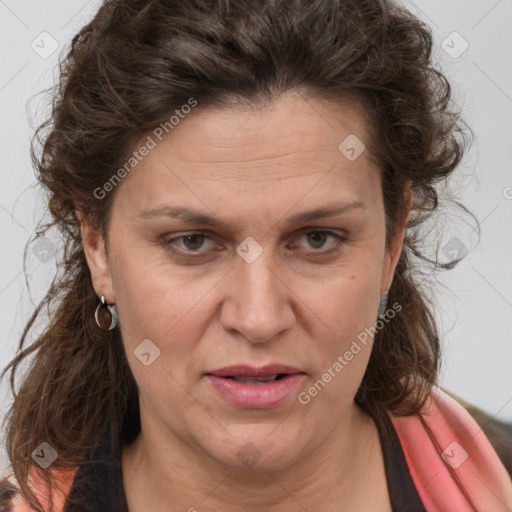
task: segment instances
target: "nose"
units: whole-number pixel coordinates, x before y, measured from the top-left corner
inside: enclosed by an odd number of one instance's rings
[[[227,283],[227,290],[222,307],[221,322],[226,331],[246,338],[253,343],[261,343],[271,341],[284,331],[291,329],[295,321],[295,315],[293,309],[294,296],[284,278],[280,275],[270,258],[265,255],[271,251],[265,250],[255,261],[248,263],[241,258],[236,263]]]

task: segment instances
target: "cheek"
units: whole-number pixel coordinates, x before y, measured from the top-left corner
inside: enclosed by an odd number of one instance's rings
[[[155,261],[154,254],[158,249],[149,249],[129,247],[122,252],[118,251],[113,266],[113,286],[117,302],[120,321],[128,331],[144,336],[160,336],[183,316],[185,311],[191,307],[189,303],[192,299],[189,287],[183,281],[183,277],[172,271],[171,265],[166,265]]]
[[[362,331],[370,326],[374,325],[377,319],[380,282],[376,268],[369,265],[359,265],[344,270],[342,276],[332,281],[322,290],[317,291],[313,290],[310,296],[310,300],[317,305],[313,310],[318,313],[318,317],[322,320],[324,325],[329,328],[328,331],[337,341],[336,345],[338,349],[342,349],[349,339],[355,338]]]
[[[161,368],[179,379],[187,375],[194,362],[194,351],[203,334],[204,326],[209,320],[208,313],[205,309],[209,303],[208,291],[214,287],[216,280],[212,276],[200,281],[191,279],[187,272],[178,274],[170,265],[155,264],[142,258],[120,256],[115,261],[113,285],[119,319],[123,340],[130,363],[137,369],[141,362],[136,359],[138,348],[144,341],[149,339],[151,343],[145,342],[158,355],[155,361]]]
[[[319,356],[320,364],[314,381],[319,383],[311,390],[312,396],[316,393],[323,395],[323,399],[338,409],[344,400],[351,401],[363,377],[371,352],[374,330],[378,313],[379,282],[375,268],[368,265],[359,265],[359,272],[354,268],[335,281],[331,282],[321,293],[310,294],[308,301],[316,301],[316,306],[313,310],[320,321],[312,340],[316,346],[311,347]],[[325,414],[319,408],[318,414]]]
[[[195,310],[193,306],[199,302],[199,290],[194,291],[178,276],[169,272],[165,275],[162,267],[148,264],[141,259],[131,258],[118,258],[115,263],[114,291],[124,347],[132,373],[137,383],[142,401],[158,415],[164,414],[168,423],[170,417],[181,418],[181,410],[192,410],[195,405],[187,393],[183,393],[183,387],[188,387],[187,377],[190,365],[195,361],[193,357],[199,330],[197,322],[193,322]]]

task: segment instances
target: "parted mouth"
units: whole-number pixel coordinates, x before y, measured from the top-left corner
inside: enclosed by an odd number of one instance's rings
[[[246,379],[257,379],[261,381],[266,381],[279,380],[289,375],[296,374],[305,374],[302,370],[296,367],[276,363],[267,365],[260,368],[245,364],[235,365],[206,372],[205,374],[239,381],[243,381]]]

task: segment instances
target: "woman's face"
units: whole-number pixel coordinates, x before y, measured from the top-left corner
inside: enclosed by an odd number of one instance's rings
[[[201,110],[200,104],[161,140],[150,134],[156,144],[116,188],[109,232],[109,255],[83,231],[95,291],[116,305],[127,358],[139,388],[142,427],[179,441],[186,449],[236,468],[253,464],[266,469],[282,469],[315,449],[352,412],[354,398],[366,368],[373,340],[368,330],[376,324],[380,296],[389,287],[401,249],[403,229],[389,254],[385,249],[385,217],[379,171],[361,144],[369,139],[364,119],[354,105],[328,104],[287,94],[266,110]],[[257,369],[270,364],[287,365],[299,374],[271,384],[237,383],[233,379],[207,376],[217,369],[244,364]],[[325,209],[335,212],[305,219],[306,212]]]

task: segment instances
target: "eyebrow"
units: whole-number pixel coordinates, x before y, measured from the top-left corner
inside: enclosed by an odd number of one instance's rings
[[[151,219],[165,217],[182,220],[182,222],[215,226],[225,225],[224,223],[214,216],[182,206],[161,205],[154,208],[146,209],[137,214],[139,219]],[[296,214],[286,220],[286,224],[296,224],[311,221],[316,219],[332,217],[338,215],[354,210],[367,208],[361,201],[355,200],[349,202],[332,204]]]

